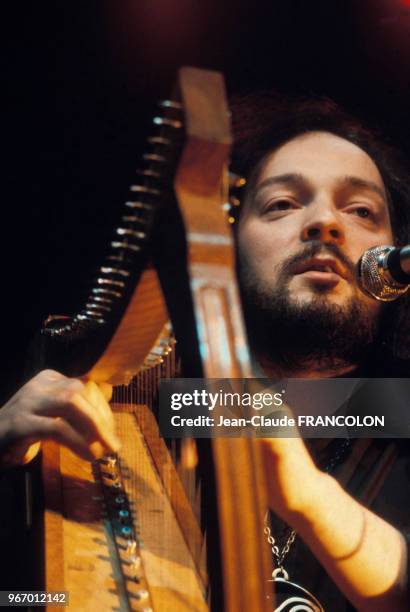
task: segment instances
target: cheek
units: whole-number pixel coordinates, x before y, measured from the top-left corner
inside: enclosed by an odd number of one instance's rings
[[[239,250],[242,258],[251,263],[255,263],[259,264],[262,259],[262,261],[268,256],[271,249],[271,243],[269,234],[261,224],[248,222],[239,228],[238,240]]]
[[[364,233],[353,228],[349,233],[348,238],[348,242],[350,246],[348,254],[353,262],[357,263],[365,251],[377,245],[389,245],[394,243],[392,232],[388,229],[377,232],[368,232]]]
[[[260,276],[268,277],[273,275],[280,264],[289,255],[291,248],[291,240],[286,233],[277,231],[271,224],[265,223],[249,222],[240,227],[238,233],[238,245],[241,261]]]

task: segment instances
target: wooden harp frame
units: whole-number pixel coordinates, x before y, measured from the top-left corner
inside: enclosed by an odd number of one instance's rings
[[[192,294],[203,376],[207,378],[246,378],[252,375],[235,277],[233,243],[223,206],[227,195],[227,169],[231,144],[230,123],[223,79],[219,73],[182,67],[179,77],[179,87],[186,118],[186,141],[175,179],[175,190],[186,231],[188,275]],[[267,506],[263,468],[257,444],[250,438],[214,438],[212,443],[216,477],[224,584],[225,612],[271,611],[272,599],[268,600],[271,559],[263,535],[263,517]],[[78,576],[83,575],[81,589],[95,594],[94,610],[112,609],[116,598],[102,596],[103,589],[112,590],[116,580],[107,569],[104,553],[98,553],[99,561],[91,562],[88,548],[103,532],[96,526],[99,520],[99,493],[89,464],[74,457],[70,452],[51,443],[44,444],[46,564],[46,589],[50,591],[70,590]],[[103,354],[87,375],[97,381],[125,382],[130,380],[141,362],[142,353],[155,341],[166,318],[166,309],[155,271],[150,268],[134,292],[123,319]],[[147,453],[146,460],[152,462],[157,471],[165,495],[169,497],[177,523],[194,524],[181,488],[170,477],[172,471],[166,449],[153,421],[145,408],[137,408],[138,416],[130,407],[117,406],[117,418],[124,430],[135,428]],[[178,612],[202,612],[208,609],[205,600],[198,595],[203,587],[195,557],[199,555],[188,545],[190,557],[190,575],[199,574],[192,599],[182,600],[179,594],[171,593],[168,605],[160,592],[152,597],[154,610]],[[74,504],[80,489],[87,492],[90,502],[81,508],[67,511],[67,502]],[[138,336],[138,323],[148,311],[149,329],[142,341]],[[141,603],[135,595],[135,590],[132,610],[141,610]],[[130,351],[133,341],[138,348],[136,352]],[[144,304],[144,290],[149,297]],[[75,600],[81,604],[81,594]],[[97,579],[101,566],[103,574]],[[173,494],[177,503],[172,505]],[[67,545],[71,551],[67,556]]]

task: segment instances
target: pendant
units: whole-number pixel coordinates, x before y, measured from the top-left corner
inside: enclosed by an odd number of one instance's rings
[[[293,582],[289,581],[287,572],[282,568],[277,568],[272,575],[273,579],[269,581],[274,583],[275,607],[272,612],[325,612],[323,607],[313,594],[303,587]]]

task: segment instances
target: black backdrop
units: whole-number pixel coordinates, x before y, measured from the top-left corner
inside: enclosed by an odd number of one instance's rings
[[[2,362],[1,398],[5,398],[19,382],[28,342],[48,312],[69,314],[75,311],[104,249],[105,240],[130,182],[156,100],[168,94],[177,68],[184,63],[224,71],[230,93],[271,87],[287,93],[326,94],[388,134],[389,138],[409,155],[410,57],[410,8],[404,0],[269,0],[110,0],[19,2],[2,2],[3,45],[2,96],[5,106],[2,130]]]

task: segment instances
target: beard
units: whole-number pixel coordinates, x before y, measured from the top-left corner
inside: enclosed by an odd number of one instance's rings
[[[355,279],[355,266],[339,249],[337,245],[313,241],[308,243],[300,254],[291,257],[283,263],[281,272],[274,288],[259,279],[244,256],[238,256],[238,275],[246,324],[252,352],[263,362],[272,364],[280,370],[295,371],[305,370],[311,367],[322,371],[336,369],[361,363],[367,358],[374,344],[378,320],[369,311],[359,292]],[[312,298],[308,301],[300,300],[290,292],[288,284],[292,277],[291,268],[297,263],[314,256],[320,252],[330,252],[341,261],[349,273],[349,279],[355,286],[351,296],[343,305],[333,303],[328,296],[328,288],[321,286],[312,286]]]

